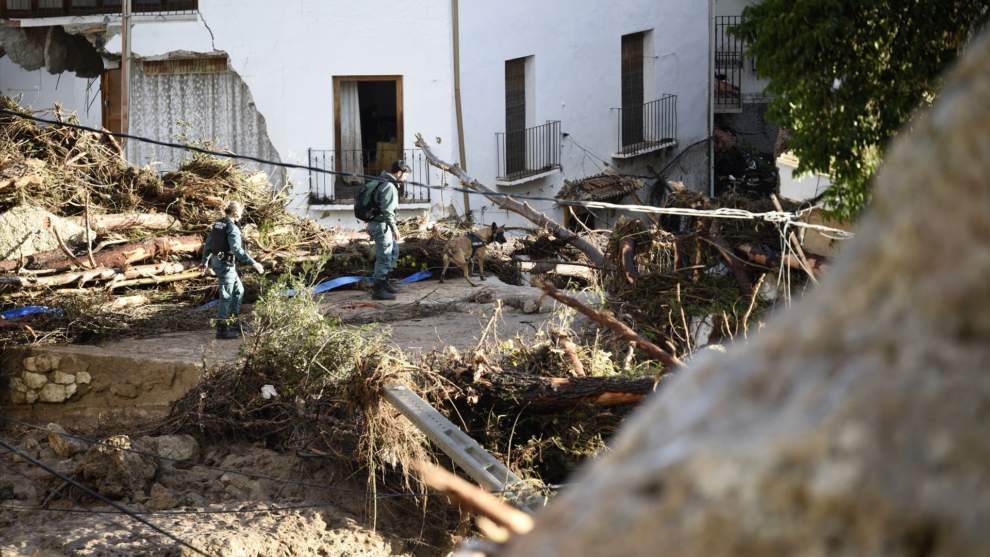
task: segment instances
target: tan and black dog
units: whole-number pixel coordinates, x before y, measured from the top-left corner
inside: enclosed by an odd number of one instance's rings
[[[478,260],[480,278],[483,282],[487,279],[484,274],[484,256],[488,245],[494,242],[505,244],[504,228],[498,228],[494,222],[491,227],[477,232],[470,232],[466,235],[454,238],[447,242],[443,251],[444,268],[439,282],[444,283],[445,273],[451,261],[461,268],[468,283],[475,287],[480,286],[469,279],[468,261]]]

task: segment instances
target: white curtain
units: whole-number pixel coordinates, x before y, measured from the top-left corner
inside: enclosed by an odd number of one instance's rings
[[[341,171],[363,174],[362,141],[358,83],[354,81],[341,81],[340,86],[341,143],[338,147],[341,159]],[[357,178],[345,178],[345,182],[354,183],[364,182]]]

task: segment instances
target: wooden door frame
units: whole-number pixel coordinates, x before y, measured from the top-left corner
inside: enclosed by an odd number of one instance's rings
[[[380,75],[352,76],[333,76],[334,127],[334,152],[340,151],[341,133],[340,102],[340,86],[341,82],[380,81],[394,81],[396,85],[396,99],[397,137],[398,149],[400,153],[404,151],[403,93],[401,75]],[[340,157],[335,157],[336,161],[335,166],[339,166]]]
[[[112,72],[121,72],[121,68],[106,70],[101,76],[101,125],[106,129],[111,131],[110,122],[110,118],[111,112],[110,108],[115,92],[117,100],[120,104],[120,128],[117,132],[123,132],[123,108],[120,87],[114,88],[109,86],[108,81],[110,81],[109,74]],[[122,73],[118,73],[117,80],[118,87],[122,80]]]

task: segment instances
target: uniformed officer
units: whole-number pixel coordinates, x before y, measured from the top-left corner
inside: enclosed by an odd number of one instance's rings
[[[200,270],[205,272],[212,258],[212,267],[219,280],[220,294],[217,317],[218,321],[216,339],[235,339],[240,337],[239,327],[233,328],[229,327],[229,318],[239,318],[244,289],[236,270],[237,263],[250,264],[259,274],[264,272],[263,266],[252,258],[243,248],[240,230],[236,223],[242,217],[243,205],[236,201],[231,201],[225,211],[225,217],[215,223],[204,249]]]

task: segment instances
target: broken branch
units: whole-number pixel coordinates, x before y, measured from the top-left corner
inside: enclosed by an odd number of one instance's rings
[[[452,165],[437,158],[432,152],[428,144],[420,134],[416,134],[416,145],[422,149],[430,164],[456,176],[464,187],[486,194],[485,197],[496,204],[502,209],[517,213],[538,225],[547,229],[550,233],[571,245],[582,252],[597,266],[604,266],[605,259],[603,254],[595,245],[552,220],[542,213],[537,212],[527,203],[520,203],[508,197],[492,195],[486,195],[497,193],[468,175],[456,164]]]
[[[620,339],[636,344],[641,350],[668,367],[673,367],[683,365],[680,360],[639,335],[627,326],[614,318],[592,309],[578,301],[559,292],[552,286],[535,277],[530,280],[534,286],[544,291],[546,295],[566,305],[575,309],[598,323],[611,329],[618,334]]]

